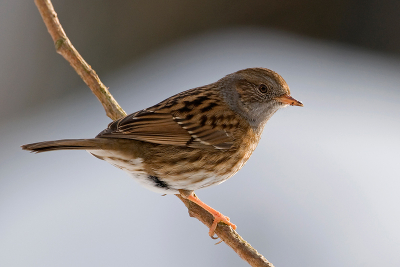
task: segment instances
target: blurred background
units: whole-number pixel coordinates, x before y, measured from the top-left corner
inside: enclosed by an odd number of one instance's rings
[[[197,192],[201,199],[227,216],[238,226],[238,232],[276,266],[400,266],[400,109],[398,102],[400,95],[400,2],[395,0],[338,0],[329,2],[310,0],[276,1],[265,0],[135,1],[54,0],[53,4],[67,34],[76,48],[97,73],[123,108],[129,113],[145,108],[181,91],[213,82],[227,74],[248,67],[267,67],[280,73],[291,87],[292,96],[306,104],[303,108],[290,107],[280,111],[268,122],[261,142],[246,166],[226,183]],[[247,266],[226,244],[217,245],[207,236],[208,229],[196,220],[189,217],[183,204],[174,196],[162,197],[141,187],[121,171],[81,151],[54,152],[35,155],[19,150],[22,144],[53,139],[93,137],[110,122],[97,100],[65,60],[54,51],[54,46],[33,1],[0,1],[0,266],[186,266]]]

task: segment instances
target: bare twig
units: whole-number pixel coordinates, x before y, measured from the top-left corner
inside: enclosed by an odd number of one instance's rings
[[[103,106],[106,112],[107,116],[114,120],[122,117],[126,115],[125,111],[122,109],[110,93],[105,85],[100,80],[96,73],[86,61],[85,61],[74,47],[66,35],[60,23],[50,0],[34,0],[37,6],[45,24],[54,42],[57,53],[61,54],[71,65],[96,96]]]
[[[268,261],[264,256],[259,253],[246,241],[234,230],[229,226],[223,223],[219,223],[215,231],[219,238],[232,248],[242,259],[248,262],[251,266],[264,267],[273,267],[273,264]],[[211,227],[214,219],[212,215],[201,207],[194,203],[186,199],[179,195],[176,195],[185,205],[188,209],[190,216],[196,218],[208,227]]]
[[[105,109],[107,116],[114,120],[118,119],[126,115],[125,111],[122,109],[101,81],[95,72],[84,60],[73,46],[66,35],[58,19],[50,0],[34,0],[50,34],[54,41],[57,53],[61,54],[71,65],[97,97]],[[230,227],[220,222],[215,231],[219,238],[232,248],[238,255],[252,266],[262,267],[274,267],[265,257],[260,254],[235,231]],[[187,206],[190,217],[195,217],[208,227],[210,227],[213,221],[213,216],[205,210],[196,204],[178,195],[177,196]]]

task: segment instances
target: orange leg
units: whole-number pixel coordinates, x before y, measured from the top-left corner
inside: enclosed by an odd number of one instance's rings
[[[210,237],[213,237],[215,229],[216,229],[218,222],[222,222],[230,226],[234,229],[236,229],[236,225],[230,222],[230,218],[223,215],[203,202],[196,196],[192,192],[191,194],[184,196],[186,198],[191,201],[195,203],[206,210],[214,216],[214,220],[212,225],[210,228],[209,233]]]

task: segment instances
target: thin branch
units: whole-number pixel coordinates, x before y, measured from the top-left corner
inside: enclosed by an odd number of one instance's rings
[[[57,53],[61,54],[71,65],[89,87],[96,96],[103,106],[106,112],[107,116],[114,120],[126,116],[125,112],[119,105],[101,81],[95,72],[84,60],[73,46],[66,35],[58,19],[50,0],[34,0],[50,34],[54,41]],[[219,238],[232,248],[238,255],[252,266],[259,267],[274,267],[265,257],[260,254],[234,230],[230,227],[220,222],[215,231]],[[208,227],[210,227],[213,221],[213,216],[205,210],[196,204],[178,195],[176,195],[185,205],[188,209],[190,216],[196,218]]]
[[[223,223],[219,223],[215,231],[219,238],[232,248],[242,259],[248,262],[251,266],[262,267],[273,267],[273,264],[268,261],[264,256],[259,253],[246,241],[234,230],[229,226]],[[196,218],[209,228],[210,228],[212,224],[214,219],[212,215],[201,207],[194,203],[186,199],[179,195],[176,195],[185,205],[188,209],[190,216]]]
[[[86,61],[85,61],[74,47],[66,35],[59,21],[56,13],[50,0],[34,0],[37,6],[45,24],[54,42],[57,53],[61,54],[71,65],[96,96],[103,106],[106,112],[107,116],[114,120],[123,117],[127,115],[110,93],[105,85],[100,80],[96,73]]]

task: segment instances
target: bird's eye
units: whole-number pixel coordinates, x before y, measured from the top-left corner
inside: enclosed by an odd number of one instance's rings
[[[258,89],[260,89],[258,90],[262,93],[266,93],[268,91],[268,87],[264,84],[261,84]]]

